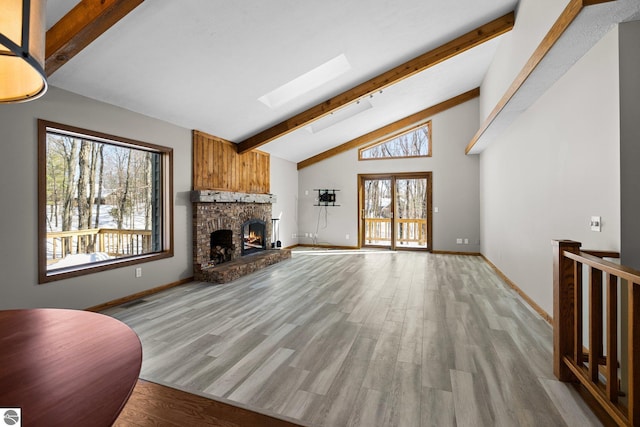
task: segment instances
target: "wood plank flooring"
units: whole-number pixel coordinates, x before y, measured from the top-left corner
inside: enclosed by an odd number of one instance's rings
[[[104,311],[130,325],[142,339],[144,359],[140,378],[308,426],[584,426],[601,424],[571,387],[556,381],[552,373],[552,328],[497,276],[480,257],[409,252],[296,250],[291,259],[225,285],[192,283]]]
[[[191,426],[226,427],[264,426],[275,427],[297,427],[298,425],[210,399],[142,380],[139,380],[128,402],[116,421],[113,427],[144,427],[148,426],[179,427]]]

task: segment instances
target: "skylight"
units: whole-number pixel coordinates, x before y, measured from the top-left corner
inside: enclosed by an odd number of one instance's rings
[[[278,107],[327,83],[352,69],[344,54],[341,54],[334,58],[298,77],[262,96],[257,99],[272,109]]]

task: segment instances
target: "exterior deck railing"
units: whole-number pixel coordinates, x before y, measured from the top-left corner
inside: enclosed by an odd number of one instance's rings
[[[148,253],[151,248],[151,231],[147,230],[126,230],[116,229],[97,228],[91,229],[55,232],[47,232],[48,259],[52,261],[61,258],[68,254],[101,252],[106,253],[110,256],[120,256],[137,255]]]
[[[412,219],[400,218],[395,220],[397,227],[396,243],[403,244],[417,243],[419,245],[426,245],[427,239],[426,231],[427,229],[427,223],[426,219]],[[391,218],[365,218],[365,239],[366,243],[390,241],[393,235],[393,231],[391,225]]]
[[[640,272],[603,259],[602,257],[618,257],[610,252],[581,250],[579,242],[564,240],[554,240],[554,311],[553,316],[554,338],[554,375],[564,382],[580,382],[584,387],[606,411],[615,423],[622,426],[640,426]],[[627,349],[624,355],[620,349]]]

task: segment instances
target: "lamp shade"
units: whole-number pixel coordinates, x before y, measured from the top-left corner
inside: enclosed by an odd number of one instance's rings
[[[45,10],[46,0],[1,0],[0,5],[0,103],[7,103],[20,102],[35,99],[43,95],[47,88],[47,84],[44,69],[45,45]]]

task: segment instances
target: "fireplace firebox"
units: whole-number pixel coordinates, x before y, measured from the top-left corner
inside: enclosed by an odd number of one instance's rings
[[[259,219],[252,219],[243,223],[241,229],[242,242],[241,255],[246,255],[260,251],[266,250],[266,222]]]
[[[233,243],[233,231],[228,229],[214,230],[210,236],[210,259],[215,265],[226,262],[231,261],[235,247]]]

